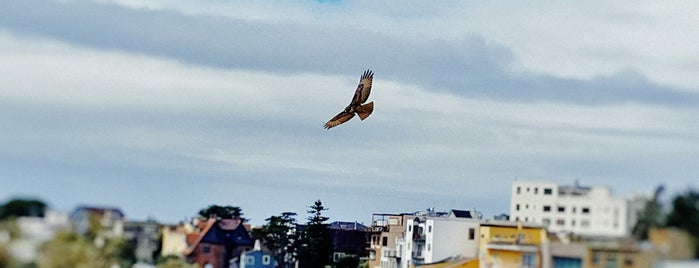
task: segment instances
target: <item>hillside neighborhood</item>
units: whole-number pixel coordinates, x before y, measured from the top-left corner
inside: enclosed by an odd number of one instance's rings
[[[656,194],[623,198],[614,196],[611,189],[596,186],[562,185],[548,181],[514,180],[511,187],[509,214],[486,219],[477,210],[456,208],[444,210],[428,209],[410,212],[371,212],[371,223],[366,225],[356,221],[332,221],[321,214],[327,209],[319,199],[309,209],[309,216],[287,213],[270,217],[264,226],[251,226],[243,216],[241,208],[213,205],[189,220],[173,224],[160,223],[155,220],[137,221],[127,220],[126,213],[117,207],[79,206],[69,212],[31,209],[24,215],[5,218],[0,226],[0,267],[72,267],[81,263],[87,267],[200,267],[204,268],[295,267],[368,267],[372,268],[447,267],[697,267],[697,244],[691,221],[674,219],[680,202],[673,202],[673,211],[664,217]],[[683,215],[688,218],[696,217],[697,206]],[[90,252],[103,258],[89,259]],[[696,193],[690,191],[686,195],[696,199]],[[7,214],[7,204],[0,214]],[[309,221],[297,222],[297,218]],[[675,198],[682,201],[683,195]]]

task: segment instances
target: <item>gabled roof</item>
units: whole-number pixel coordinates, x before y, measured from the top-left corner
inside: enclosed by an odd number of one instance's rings
[[[253,242],[247,230],[243,224],[241,224],[240,220],[231,220],[227,219],[219,220],[212,218],[200,225],[202,228],[200,232],[193,241],[185,252],[185,255],[189,255],[193,253],[197,246],[201,243],[207,243],[225,245],[253,245]]]

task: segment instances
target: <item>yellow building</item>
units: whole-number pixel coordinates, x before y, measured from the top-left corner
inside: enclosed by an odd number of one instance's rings
[[[546,229],[542,226],[527,223],[503,222],[486,222],[481,224],[480,229],[479,258],[479,266],[488,268],[503,267],[550,267],[550,258],[548,241]]]
[[[452,259],[437,263],[412,266],[410,267],[427,268],[479,268],[479,263],[478,259],[468,259],[460,258],[458,259]]]

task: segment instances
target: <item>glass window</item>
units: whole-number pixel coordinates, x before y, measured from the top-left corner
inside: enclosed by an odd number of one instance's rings
[[[475,238],[475,229],[473,228],[469,228],[469,240],[474,240]]]
[[[517,187],[516,189],[516,193],[519,194],[521,193],[521,187]]]
[[[264,255],[262,259],[262,264],[267,265],[269,265],[271,262],[271,257],[268,255]]]
[[[388,246],[388,237],[382,237],[382,246]]]
[[[544,188],[544,195],[552,195],[552,189],[550,188]]]
[[[551,207],[550,205],[547,205],[543,206],[543,211],[545,212],[549,212],[551,211]]]
[[[557,211],[561,213],[565,212],[565,207],[563,206],[558,206],[557,210],[559,210]]]
[[[245,264],[248,265],[253,265],[255,264],[255,260],[254,256],[246,256],[244,259]]]

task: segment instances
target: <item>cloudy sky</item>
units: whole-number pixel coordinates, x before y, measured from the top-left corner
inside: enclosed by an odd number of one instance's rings
[[[191,216],[207,204],[239,205],[255,225],[268,217],[288,210],[302,214],[315,199],[322,199],[332,220],[368,222],[373,212],[399,213],[426,209],[479,209],[486,217],[508,211],[511,181],[529,179],[609,187],[620,197],[650,192],[662,182],[671,193],[699,186],[699,22],[699,1],[630,2],[586,1],[582,2],[460,1],[409,1],[382,3],[375,1],[67,0],[9,0],[0,10],[0,201],[16,197],[39,197],[56,209],[67,211],[81,204],[119,206],[130,219],[154,218],[164,222],[175,222]],[[376,111],[365,121],[354,120],[327,131],[321,125],[347,105],[363,70],[371,68],[375,73],[372,95]]]

